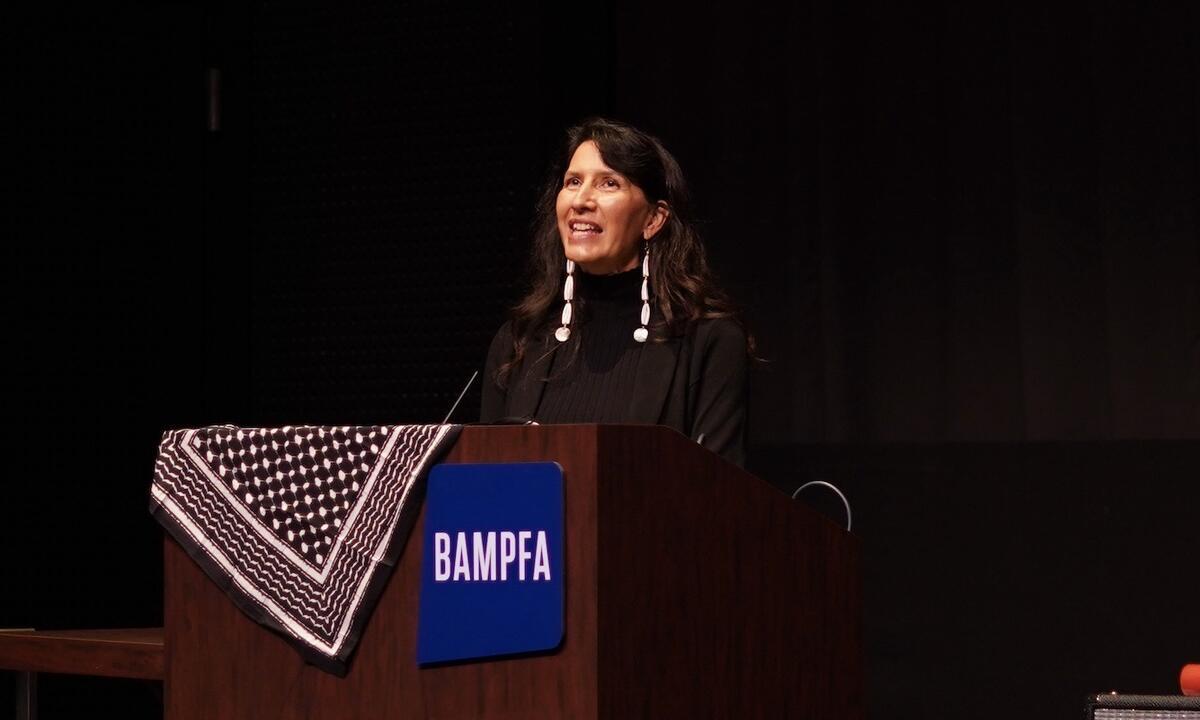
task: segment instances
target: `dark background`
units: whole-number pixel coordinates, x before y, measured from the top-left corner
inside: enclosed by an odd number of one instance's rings
[[[869,706],[873,717],[1073,717],[1090,691],[1174,691],[1180,665],[1200,660],[1198,525],[1200,502],[1200,15],[1194,3],[811,2],[781,12],[750,3],[704,6],[620,2],[563,8],[363,3],[342,7],[266,2],[235,8],[197,3],[17,15],[2,32],[16,56],[8,72],[7,293],[10,359],[5,402],[10,474],[0,499],[1,627],[149,626],[161,623],[160,533],[146,511],[153,456],[163,429],[226,422],[249,426],[440,421],[518,293],[534,195],[565,126],[594,112],[633,122],[663,137],[691,179],[715,268],[743,306],[764,358],[751,379],[751,468],[786,491],[813,477],[835,482],[849,495],[864,545]],[[158,713],[155,685],[44,676],[41,699],[45,719],[121,707],[129,718]],[[209,129],[209,69],[219,70],[218,129]],[[478,408],[477,386],[455,417],[468,421]]]

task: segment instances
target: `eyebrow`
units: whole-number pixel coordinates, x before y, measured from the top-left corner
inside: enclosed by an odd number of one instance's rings
[[[592,173],[592,174],[604,176],[605,175],[617,177],[624,179],[627,177],[615,170],[609,169],[602,170]],[[587,174],[585,171],[572,171],[569,167],[563,174],[564,178],[571,176],[575,176]]]

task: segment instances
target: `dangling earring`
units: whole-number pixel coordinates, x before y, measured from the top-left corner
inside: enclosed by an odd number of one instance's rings
[[[642,301],[641,318],[641,326],[634,331],[634,339],[640,343],[645,343],[648,338],[648,331],[647,327],[650,317],[649,293],[648,288],[650,249],[648,243],[642,265],[642,270],[641,297]]]
[[[572,317],[573,286],[574,286],[573,274],[575,267],[574,261],[568,259],[566,265],[567,276],[565,282],[563,293],[564,305],[561,318],[561,327],[556,330],[555,335],[556,339],[560,342],[566,342],[570,336],[570,325]]]

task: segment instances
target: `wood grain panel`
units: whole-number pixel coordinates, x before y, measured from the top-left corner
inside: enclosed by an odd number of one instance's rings
[[[566,491],[566,638],[558,652],[419,668],[415,663],[423,512],[418,521],[343,679],[306,665],[291,647],[244,616],[214,583],[169,539],[166,548],[166,715],[169,720],[209,718],[455,718],[806,717],[857,720],[862,717],[862,654],[857,541],[827,520],[670,430],[655,426],[581,426],[466,428],[447,462],[557,461],[564,468]]]
[[[602,717],[778,717],[855,719],[864,717],[859,548],[856,538],[760,479],[729,464],[667,428],[600,427],[600,496],[600,692]]]

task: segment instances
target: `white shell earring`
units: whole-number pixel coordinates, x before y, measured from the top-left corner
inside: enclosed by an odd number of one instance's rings
[[[574,280],[573,275],[575,267],[574,261],[568,259],[566,263],[566,271],[567,273],[563,293],[564,305],[561,317],[561,325],[555,332],[555,338],[560,342],[566,342],[570,336],[570,325],[572,318],[572,305],[574,286]]]
[[[647,246],[642,265],[642,281],[640,294],[642,302],[641,317],[641,326],[634,331],[634,339],[640,343],[646,343],[649,334],[647,327],[650,317],[649,292],[648,288],[650,251],[649,246]]]

